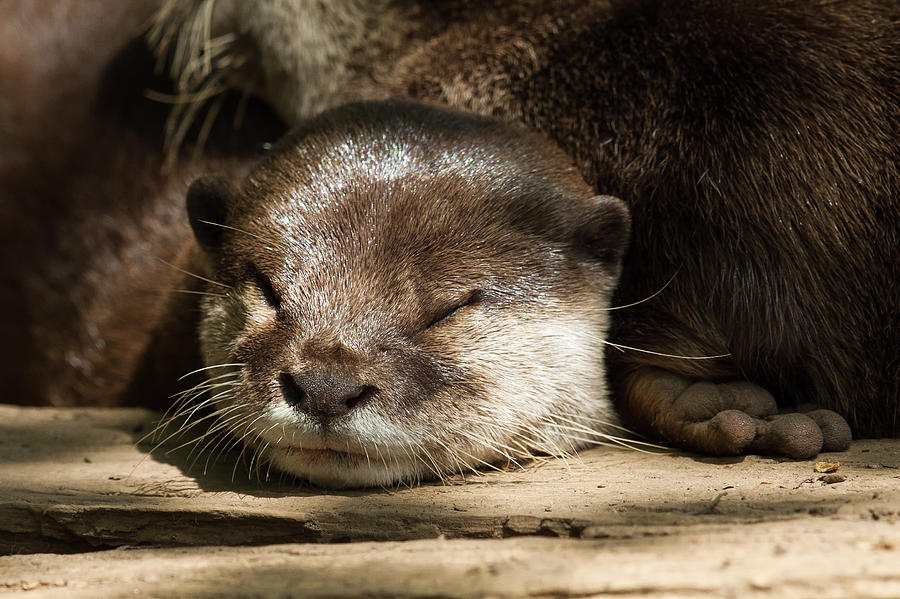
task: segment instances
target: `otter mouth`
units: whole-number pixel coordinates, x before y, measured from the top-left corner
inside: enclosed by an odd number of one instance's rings
[[[365,454],[352,452],[345,450],[339,450],[326,447],[320,448],[315,448],[296,446],[283,446],[275,448],[292,457],[298,457],[306,461],[311,464],[339,464],[345,466],[350,466],[367,462],[368,458]]]
[[[279,468],[317,486],[325,488],[360,488],[391,485],[415,475],[409,466],[398,462],[394,456],[368,455],[362,450],[358,453],[343,446],[338,450],[323,444],[301,445],[291,444],[280,444],[269,447],[268,458]]]

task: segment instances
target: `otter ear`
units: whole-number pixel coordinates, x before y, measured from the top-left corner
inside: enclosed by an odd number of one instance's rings
[[[610,196],[596,196],[587,201],[586,210],[580,215],[580,222],[576,225],[575,236],[575,245],[595,259],[609,265],[615,265],[621,260],[629,244],[631,229],[630,213],[623,201]]]
[[[225,223],[228,207],[236,195],[236,191],[231,183],[222,177],[214,176],[205,176],[193,182],[188,190],[186,202],[188,215],[195,237],[204,249],[214,249],[219,246]]]

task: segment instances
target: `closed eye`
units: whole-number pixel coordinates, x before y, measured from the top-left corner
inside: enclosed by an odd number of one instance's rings
[[[426,328],[440,326],[448,321],[464,307],[479,303],[483,298],[483,294],[479,289],[471,292],[462,298],[454,302],[448,304],[439,311]]]
[[[253,265],[249,263],[248,268],[250,278],[263,296],[267,304],[272,308],[277,311],[281,309],[281,301],[279,296],[272,285],[270,279]]]

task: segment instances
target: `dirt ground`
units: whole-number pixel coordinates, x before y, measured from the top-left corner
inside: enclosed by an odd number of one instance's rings
[[[567,462],[557,461],[410,488],[331,493],[284,480],[260,481],[244,467],[220,461],[206,468],[185,451],[147,453],[147,446],[134,444],[159,415],[140,410],[58,410],[0,406],[0,593],[30,597],[554,597],[900,597],[900,440],[859,440],[846,452],[819,456],[817,460],[791,461],[757,457],[710,459],[675,453],[653,454],[610,448],[594,448]],[[815,472],[816,462],[839,462],[834,473]]]

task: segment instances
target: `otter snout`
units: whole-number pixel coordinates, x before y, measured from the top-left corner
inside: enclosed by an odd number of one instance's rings
[[[376,390],[373,386],[361,384],[348,378],[327,373],[314,371],[293,374],[285,372],[279,375],[279,384],[285,401],[293,408],[324,424],[331,420],[345,415],[367,403],[373,396]]]

